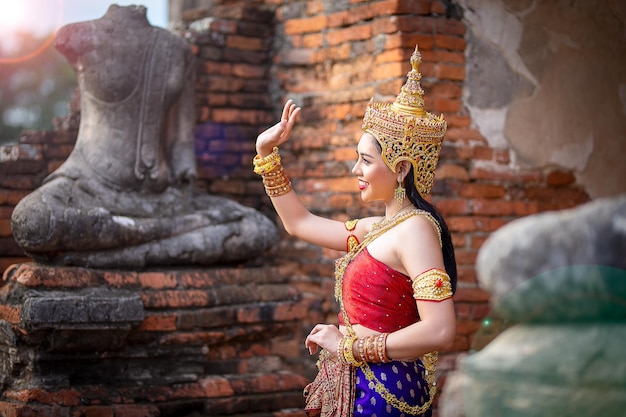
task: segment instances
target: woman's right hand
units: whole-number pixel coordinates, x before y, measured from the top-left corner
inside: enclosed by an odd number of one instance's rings
[[[324,348],[332,354],[336,354],[340,340],[342,339],[343,335],[337,327],[338,326],[327,324],[317,324],[311,331],[305,340],[305,346],[311,355],[317,353],[319,347]]]
[[[282,114],[281,121],[263,132],[257,137],[256,144],[256,149],[257,153],[260,157],[264,157],[270,154],[274,148],[280,145],[288,140],[292,129],[295,123],[296,118],[302,109],[294,104],[292,99],[289,99],[284,106]]]

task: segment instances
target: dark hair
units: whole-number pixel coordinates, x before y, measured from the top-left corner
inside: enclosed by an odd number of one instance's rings
[[[419,193],[414,185],[413,167],[412,165],[405,179],[405,184],[407,197],[416,208],[429,212],[439,224],[441,228],[442,247],[442,251],[445,269],[450,278],[453,294],[456,290],[457,282],[457,269],[453,244],[450,232],[445,221],[434,205],[425,200]]]

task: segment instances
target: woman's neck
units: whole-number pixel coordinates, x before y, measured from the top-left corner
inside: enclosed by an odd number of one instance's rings
[[[387,206],[386,211],[385,217],[386,219],[390,219],[396,216],[401,213],[409,210],[412,208],[414,208],[413,204],[409,202],[405,202],[404,204],[398,207],[398,206],[395,207]]]

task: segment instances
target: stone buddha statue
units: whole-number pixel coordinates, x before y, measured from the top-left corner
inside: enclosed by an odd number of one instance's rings
[[[194,97],[194,57],[186,41],[168,30],[152,26],[147,20],[145,6],[111,6],[102,18],[68,25],[60,29],[55,40],[55,46],[66,58],[76,72],[81,96],[81,117],[76,145],[68,159],[44,181],[43,185],[27,196],[15,207],[12,217],[13,236],[22,249],[36,260],[44,263],[102,268],[141,268],[149,266],[230,263],[254,258],[266,251],[278,238],[275,225],[260,212],[228,199],[194,192],[193,184],[196,174],[193,131],[195,126]]]

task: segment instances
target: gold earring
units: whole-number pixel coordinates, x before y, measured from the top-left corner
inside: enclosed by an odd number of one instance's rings
[[[400,176],[398,178],[398,186],[394,191],[394,197],[396,200],[399,207],[401,207],[406,196],[406,191],[404,187],[402,185],[402,180]]]

